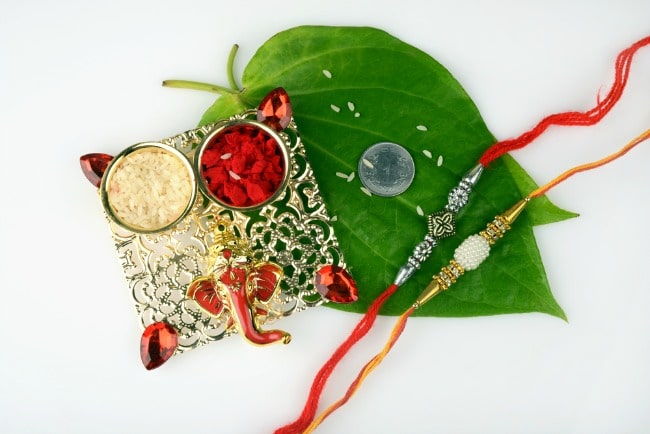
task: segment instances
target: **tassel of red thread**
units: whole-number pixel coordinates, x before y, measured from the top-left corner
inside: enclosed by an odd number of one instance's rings
[[[620,53],[617,58],[615,66],[615,80],[607,96],[593,108],[585,112],[568,112],[553,114],[544,118],[532,129],[513,139],[509,139],[498,142],[487,149],[478,161],[484,166],[508,152],[522,148],[540,136],[551,125],[568,126],[586,126],[593,125],[602,119],[620,99],[628,79],[631,64],[634,54],[641,48],[650,44],[650,36],[638,41]]]
[[[295,421],[276,430],[274,434],[300,434],[308,427],[315,417],[322,391],[332,372],[345,355],[359,340],[365,336],[372,327],[377,317],[379,311],[385,302],[399,287],[393,283],[379,296],[375,299],[363,317],[357,324],[349,336],[337,349],[330,358],[319,371],[315,377],[310,390],[309,396],[301,414]]]

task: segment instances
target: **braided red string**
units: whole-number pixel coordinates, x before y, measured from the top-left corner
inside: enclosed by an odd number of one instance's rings
[[[365,314],[355,327],[348,337],[337,349],[330,358],[319,371],[313,381],[307,401],[300,416],[295,421],[276,430],[274,434],[299,434],[303,432],[313,420],[315,416],[322,391],[333,371],[341,360],[356,343],[367,334],[372,327],[382,306],[399,287],[393,283],[381,294],[375,299]]]
[[[389,339],[382,350],[365,365],[359,372],[357,376],[350,385],[347,391],[343,397],[334,403],[320,414],[306,429],[305,434],[310,433],[328,417],[332,413],[342,406],[346,404],[349,400],[357,391],[368,376],[385,358],[400,337],[406,326],[407,320],[416,309],[412,307],[400,316],[392,331]]]
[[[551,125],[566,126],[588,126],[597,123],[607,114],[620,99],[628,79],[631,64],[634,54],[641,48],[650,44],[650,36],[638,41],[620,53],[617,58],[615,66],[615,80],[609,92],[604,99],[591,109],[585,112],[566,112],[549,115],[543,119],[532,129],[513,139],[504,140],[496,143],[486,150],[479,161],[484,167],[507,152],[524,147],[541,135]]]

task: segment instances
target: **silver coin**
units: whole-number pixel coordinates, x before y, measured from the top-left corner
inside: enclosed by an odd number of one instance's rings
[[[413,180],[415,171],[414,162],[408,151],[400,145],[390,142],[380,142],[371,146],[365,150],[358,163],[358,170],[360,179],[363,185],[373,194],[384,197],[390,197],[398,195],[402,193],[409,187]]]

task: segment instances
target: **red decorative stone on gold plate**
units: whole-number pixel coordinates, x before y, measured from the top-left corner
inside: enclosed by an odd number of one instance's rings
[[[164,322],[155,322],[148,326],[144,331],[142,335],[140,348],[141,358],[143,364],[147,370],[155,369],[167,361],[174,353],[178,345],[178,336],[176,330],[170,325]]]
[[[103,175],[114,156],[102,153],[93,153],[89,154],[86,154],[79,158],[82,171],[86,177],[94,186],[99,188]]]
[[[328,265],[318,270],[315,279],[315,286],[319,293],[325,298],[336,303],[350,303],[358,300],[358,292],[356,284],[353,278],[346,270],[339,266],[335,265]]]
[[[268,125],[278,131],[284,130],[289,124],[292,118],[292,107],[287,92],[282,88],[276,88],[267,95],[262,101],[257,111],[257,120]]]

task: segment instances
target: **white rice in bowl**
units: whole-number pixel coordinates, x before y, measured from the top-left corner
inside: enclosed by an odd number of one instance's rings
[[[154,231],[164,228],[179,219],[186,210],[193,195],[193,181],[187,165],[178,156],[157,147],[144,147],[124,156],[111,171],[106,188],[106,193],[109,205],[115,217],[121,222],[131,228],[147,231]]]

